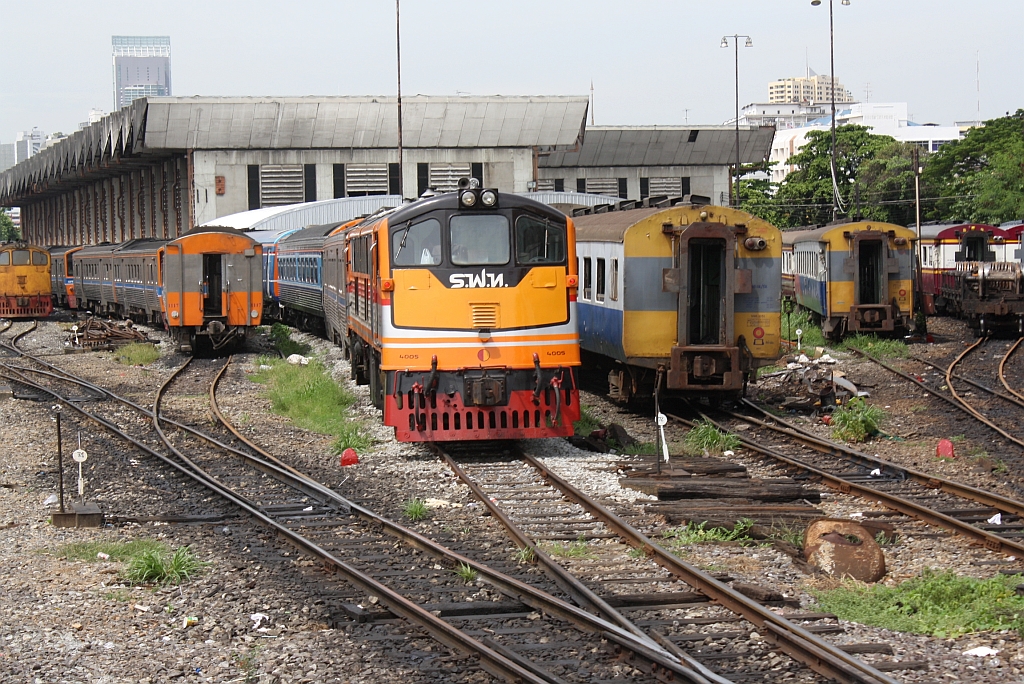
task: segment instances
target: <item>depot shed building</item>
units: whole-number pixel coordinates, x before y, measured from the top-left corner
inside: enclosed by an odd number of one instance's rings
[[[23,237],[34,243],[48,245],[91,244],[142,237],[171,238],[218,217],[258,208],[345,197],[400,194],[411,199],[429,188],[452,190],[460,177],[473,176],[500,190],[523,192],[535,181],[538,153],[579,147],[584,133],[588,101],[586,96],[514,97],[449,97],[415,96],[403,98],[403,164],[399,166],[397,105],[395,97],[326,97],[268,98],[176,97],[140,99],[0,174],[0,206],[20,206]]]

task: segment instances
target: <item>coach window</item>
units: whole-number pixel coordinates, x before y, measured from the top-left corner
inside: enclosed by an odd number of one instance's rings
[[[563,264],[566,256],[566,229],[564,225],[560,225],[534,216],[523,215],[517,219],[515,225],[517,259],[520,264]]]
[[[456,265],[462,266],[507,264],[510,259],[509,224],[507,218],[502,215],[477,215],[456,215],[451,217],[450,222],[452,261]]]
[[[605,277],[606,259],[602,258],[596,258],[596,302],[604,302],[605,298],[606,288]]]
[[[436,219],[431,218],[417,224],[401,226],[392,232],[391,237],[393,257],[394,266],[435,265],[441,264],[441,223]]]
[[[584,270],[583,273],[583,299],[588,300],[592,299],[592,257],[585,257],[583,261]]]
[[[27,250],[15,250],[13,253],[13,265],[28,265],[30,262],[30,252]]]
[[[618,259],[611,259],[610,291],[609,298],[613,301],[618,301],[618,272],[619,270]]]

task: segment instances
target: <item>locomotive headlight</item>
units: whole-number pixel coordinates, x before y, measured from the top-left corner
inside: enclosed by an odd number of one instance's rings
[[[483,205],[487,207],[492,207],[496,205],[498,200],[497,193],[493,190],[488,189],[483,191],[480,196],[480,200]]]
[[[767,243],[765,239],[761,237],[749,237],[744,240],[744,246],[747,250],[754,251],[759,251],[763,250],[767,247]]]
[[[477,199],[477,194],[470,190],[465,190],[460,195],[460,202],[463,206],[470,207],[475,206]]]

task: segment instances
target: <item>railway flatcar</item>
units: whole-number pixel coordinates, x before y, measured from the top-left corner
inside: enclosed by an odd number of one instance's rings
[[[50,266],[51,284],[53,295],[56,305],[67,308],[76,308],[74,289],[73,264],[74,254],[83,248],[79,246],[53,246],[48,249],[50,256]]]
[[[22,242],[0,244],[0,318],[24,318],[45,317],[51,314],[54,307],[50,274],[50,257],[48,252],[43,248]]]
[[[913,330],[914,256],[913,243],[916,235],[912,230],[892,224],[862,221],[829,225],[807,230],[786,231],[781,235],[792,255],[788,271],[792,274],[796,304],[820,317],[823,333],[836,340],[846,333],[899,333]]]
[[[622,402],[657,392],[716,400],[739,397],[758,368],[776,362],[780,352],[780,312],[781,236],[774,226],[747,213],[732,208],[686,204],[663,209],[639,208],[575,217],[582,282],[578,296],[580,334],[585,366],[608,372],[610,396]]]
[[[121,243],[84,247],[76,253],[73,266],[76,303],[79,309],[89,309],[97,313],[123,316],[165,327],[182,351],[191,352],[199,341],[216,350],[244,340],[262,320],[262,246],[246,235],[230,229],[197,228],[173,240],[136,239]]]
[[[476,182],[464,181],[457,192],[424,198],[330,235],[324,242],[325,295],[329,334],[336,340],[343,332],[356,381],[369,386],[372,400],[400,441],[487,440],[569,436],[580,414],[577,383],[579,340],[576,319],[576,268],[574,222],[550,207],[521,196],[480,188]],[[345,308],[337,306],[344,291]]]
[[[922,235],[918,248],[920,270],[919,287],[922,306],[927,314],[950,312],[956,315],[960,309],[957,303],[959,288],[957,272],[968,268],[968,264],[1018,261],[1019,236],[990,225],[965,223],[922,225]]]

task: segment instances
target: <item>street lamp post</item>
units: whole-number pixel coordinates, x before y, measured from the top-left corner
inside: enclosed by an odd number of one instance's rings
[[[738,34],[734,34],[731,36],[723,36],[720,47],[725,48],[729,47],[729,38],[732,38],[735,49],[735,126],[736,148],[735,185],[735,203],[738,207],[740,203],[740,149],[739,126],[739,100],[738,77],[738,56],[739,38],[746,38],[744,46],[748,48],[753,47],[751,36]]]
[[[832,218],[834,222],[837,217],[839,200],[840,200],[837,180],[836,157],[836,122],[835,89],[834,46],[833,0],[829,0],[830,51],[830,81],[831,103],[831,172],[833,185],[832,212]],[[821,5],[821,0],[811,0],[812,7]],[[841,0],[841,5],[850,6],[850,0]]]

